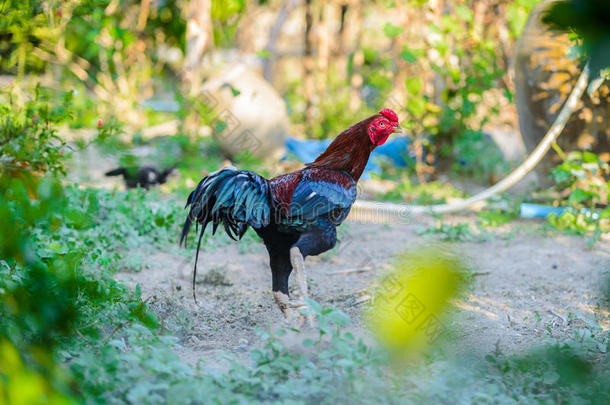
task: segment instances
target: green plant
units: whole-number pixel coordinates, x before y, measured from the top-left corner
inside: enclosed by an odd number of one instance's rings
[[[579,41],[577,48],[580,54],[587,59],[591,70],[592,85],[589,89],[590,91],[610,77],[610,31],[607,22],[610,17],[610,5],[605,0],[564,0],[554,3],[543,17],[543,21],[556,30],[575,33]]]
[[[610,197],[610,167],[595,154],[588,152],[570,152],[565,156],[561,150],[557,149],[564,158],[563,163],[551,170],[550,176],[555,184],[554,188],[560,198],[556,203],[570,207],[561,214],[551,214],[548,219],[550,224],[558,229],[573,231],[579,233],[604,232],[610,231],[610,209],[607,205]]]
[[[41,72],[47,64],[37,56],[33,51],[37,45],[44,41],[51,41],[56,40],[58,33],[55,22],[60,8],[45,6],[45,2],[37,0],[3,0],[0,4],[0,12],[3,17],[0,23],[0,62],[0,70],[17,74],[18,78],[22,78],[27,71]]]
[[[527,398],[540,403],[572,403],[576,402],[589,403],[604,403],[610,400],[608,361],[606,354],[610,335],[594,322],[587,320],[585,326],[574,330],[573,337],[561,341],[552,338],[547,342],[534,348],[524,355],[505,355],[498,350],[486,356],[488,376],[491,382],[503,387],[500,392],[504,395],[520,398]],[[570,317],[572,323],[574,317]]]
[[[481,226],[488,227],[496,227],[507,223],[519,217],[520,213],[520,201],[511,201],[506,198],[500,198],[499,201],[492,201],[489,207],[477,213],[478,218],[478,222]]]
[[[211,12],[210,14],[213,21],[214,28],[213,32],[214,38],[214,42],[219,45],[226,46],[230,46],[234,38],[239,22],[246,7],[246,3],[245,0],[231,0],[227,1],[217,0],[211,0]]]
[[[531,11],[541,0],[517,0],[507,5],[506,15],[510,29],[510,33],[513,38],[518,38],[521,34]]]
[[[138,291],[130,291],[112,279],[110,269],[101,262],[98,269],[90,265],[100,256],[90,250],[94,241],[87,239],[87,232],[97,227],[96,219],[106,214],[99,210],[98,200],[91,194],[73,187],[64,188],[58,181],[64,170],[64,143],[57,135],[56,126],[70,117],[71,93],[67,93],[59,106],[47,104],[47,93],[38,86],[32,98],[15,90],[1,106],[2,166],[0,172],[0,331],[0,403],[31,403],[46,400],[50,403],[72,403],[73,392],[71,375],[56,361],[58,352],[78,336],[84,341],[99,339],[106,327],[134,322],[155,328],[155,319],[142,303]]]
[[[105,118],[111,117],[117,110],[123,113],[121,119],[134,125],[141,125],[145,121],[144,113],[137,110],[137,103],[150,96],[157,85],[152,79],[153,75],[175,76],[179,68],[179,61],[184,52],[186,23],[182,15],[183,2],[179,0],[159,2],[143,2],[132,0],[55,0],[50,2],[38,0],[17,1],[3,0],[0,4],[0,9],[4,17],[0,23],[0,71],[10,74],[17,73],[19,82],[28,73],[40,73],[54,69],[53,75],[57,84],[76,88],[79,92],[79,106],[83,115],[79,119],[80,124],[91,125],[97,117],[92,115],[92,111]],[[88,102],[84,96],[88,92],[96,95],[95,103]]]
[[[37,85],[32,99],[19,92],[16,88],[12,91],[1,95],[0,104],[0,171],[5,174],[11,171],[18,171],[22,169],[27,169],[37,173],[63,173],[64,169],[63,164],[64,142],[58,137],[55,126],[67,120],[71,116],[70,103],[72,94],[68,92],[64,95],[62,104],[51,107],[48,101],[48,95],[46,91]]]
[[[501,154],[495,148],[493,153],[487,152],[495,146],[484,136],[483,127],[498,115],[500,106],[512,97],[505,80],[506,58],[497,45],[497,27],[485,26],[482,22],[483,9],[477,11],[479,15],[475,15],[468,1],[445,2],[446,12],[437,18],[433,12],[422,23],[422,28],[427,34],[424,40],[406,42],[400,55],[413,75],[406,77],[405,84],[406,126],[418,136],[417,141],[427,148],[429,153],[453,161],[453,170],[491,180],[508,170]],[[411,0],[410,5],[417,9],[427,10],[431,5]],[[519,15],[523,15],[527,5],[511,5],[513,13],[518,10]],[[422,157],[418,162],[420,166],[432,163]],[[434,80],[436,84],[431,87],[423,84]]]
[[[465,194],[448,183],[439,181],[435,181],[424,183],[414,184],[407,174],[403,173],[399,177],[399,183],[393,189],[382,196],[383,199],[398,201],[405,201],[416,204],[426,205],[447,203],[447,199],[454,198],[463,198]],[[393,179],[396,177],[384,173],[383,177]]]
[[[398,401],[392,398],[388,377],[380,370],[387,362],[382,352],[372,348],[342,329],[351,322],[345,314],[310,301],[310,309],[318,317],[317,338],[308,338],[299,331],[280,329],[275,331],[258,329],[258,333],[262,341],[262,347],[251,352],[252,363],[249,367],[233,361],[227,372],[214,372],[202,366],[195,368],[183,364],[172,349],[176,344],[174,338],[154,335],[150,330],[135,325],[127,328],[103,345],[98,343],[92,348],[74,350],[69,356],[70,368],[78,380],[83,393],[87,393],[87,403],[124,403],[145,401],[151,404],[163,403],[192,404],[203,398],[211,402],[259,403],[301,401],[309,403],[339,401],[349,397],[355,404],[375,400],[390,404]],[[290,337],[301,342],[302,353],[289,350],[282,341]]]
[[[468,223],[449,224],[441,222],[436,226],[418,229],[418,233],[422,235],[440,235],[441,240],[455,242],[468,242],[472,241],[477,242],[481,242],[487,240],[493,236],[483,228],[479,227],[478,232],[474,230]]]

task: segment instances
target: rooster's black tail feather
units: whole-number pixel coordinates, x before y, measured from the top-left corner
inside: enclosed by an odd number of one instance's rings
[[[182,229],[180,241],[180,245],[186,244],[186,239],[193,222],[202,226],[199,237],[193,276],[193,294],[195,298],[194,290],[198,256],[203,235],[209,222],[213,223],[212,234],[216,232],[218,226],[221,222],[227,234],[234,240],[241,239],[249,226],[256,228],[264,227],[270,223],[271,213],[271,203],[269,181],[253,172],[228,167],[213,173],[203,178],[193,192],[189,195],[185,208],[191,207]]]

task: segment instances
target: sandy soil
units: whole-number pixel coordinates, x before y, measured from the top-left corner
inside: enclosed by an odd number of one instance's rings
[[[606,238],[588,249],[585,238],[557,234],[545,235],[541,230],[541,222],[517,221],[496,230],[482,241],[453,243],[448,246],[462,256],[477,275],[472,292],[457,304],[457,315],[450,319],[456,350],[485,354],[497,347],[509,352],[525,350],[543,339],[549,328],[555,336],[566,336],[579,326],[578,321],[569,319],[569,313],[595,317],[606,330],[610,327],[610,315],[599,308],[603,282],[610,272],[610,240]],[[261,243],[244,249],[236,243],[211,251],[200,253],[197,292],[199,304],[194,303],[191,293],[192,259],[161,251],[148,256],[148,268],[138,273],[118,273],[118,278],[132,285],[139,283],[146,299],[158,314],[162,326],[179,337],[182,348],[179,353],[185,361],[195,362],[201,359],[212,361],[220,351],[230,351],[239,359],[247,359],[249,350],[260,344],[256,328],[281,325],[284,321],[271,296],[271,278],[266,251]],[[416,223],[397,225],[343,224],[339,233],[340,245],[332,251],[306,261],[311,298],[325,305],[341,309],[353,319],[355,332],[366,335],[360,316],[368,302],[362,300],[385,264],[390,263],[396,255],[406,249],[436,239],[419,235],[418,228],[435,223],[432,219],[421,219]],[[444,221],[474,222],[475,217],[450,217]]]

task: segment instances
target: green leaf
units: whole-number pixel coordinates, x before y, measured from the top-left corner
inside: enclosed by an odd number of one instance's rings
[[[576,203],[580,203],[585,201],[589,199],[592,195],[592,193],[579,188],[573,190],[570,195],[569,198],[569,202],[571,205]]]
[[[420,96],[416,97],[413,97],[408,100],[407,111],[412,115],[417,118],[422,117],[425,111],[426,103],[425,99]]]
[[[596,154],[589,152],[585,151],[584,153],[583,151],[583,161],[586,163],[598,163],[598,158]]]
[[[417,58],[415,54],[410,50],[406,48],[404,48],[400,54],[400,57],[404,60],[409,63],[413,63],[417,61]]]
[[[307,338],[303,340],[302,345],[305,347],[311,347],[315,345],[315,343],[312,339],[308,338]]]
[[[414,77],[412,78],[407,78],[405,81],[405,85],[408,92],[413,95],[417,95],[421,93],[423,87],[422,80],[418,77]]]
[[[315,314],[321,314],[322,312],[322,306],[314,300],[308,299],[304,301]]]
[[[457,5],[455,9],[456,14],[463,20],[468,22],[472,22],[473,20],[473,12],[467,7],[463,5]]]
[[[240,95],[241,93],[242,92],[238,90],[232,86],[230,86],[230,90],[231,90],[233,96],[236,97]]]
[[[328,319],[329,317],[330,321],[339,326],[345,326],[350,324],[351,322],[350,318],[344,313],[342,311],[338,310],[333,310],[332,312],[328,314]]]
[[[386,23],[383,28],[385,35],[391,38],[393,38],[399,35],[403,32],[404,29],[402,27],[396,26],[390,23]]]
[[[216,131],[217,133],[221,133],[223,131],[227,128],[227,124],[226,123],[222,121],[218,121],[216,124]]]
[[[547,384],[555,384],[559,379],[559,374],[553,371],[546,371],[542,376],[542,381]]]
[[[264,49],[257,52],[256,55],[257,56],[261,58],[270,58],[272,55],[270,51],[266,49]]]

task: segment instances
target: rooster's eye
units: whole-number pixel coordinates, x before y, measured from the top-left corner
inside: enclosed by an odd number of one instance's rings
[[[380,122],[379,125],[379,126],[383,128],[385,126],[384,122]]]

